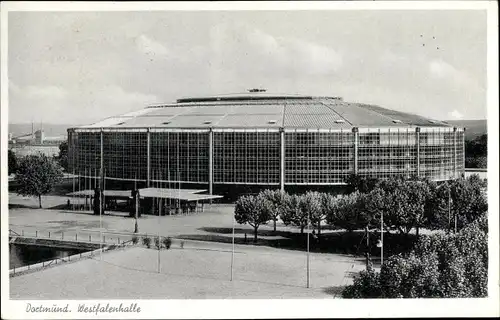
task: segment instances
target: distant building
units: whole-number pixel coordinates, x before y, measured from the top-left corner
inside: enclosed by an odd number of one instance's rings
[[[13,151],[17,156],[23,156],[40,153],[50,156],[59,155],[59,146],[62,142],[67,141],[67,136],[46,137],[44,132],[42,128],[42,130],[38,130],[30,134],[27,134],[14,138],[10,132],[9,137],[9,149]]]

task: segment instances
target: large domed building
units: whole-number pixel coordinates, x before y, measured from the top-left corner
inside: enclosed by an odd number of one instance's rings
[[[376,178],[421,176],[433,180],[446,180],[458,177],[464,170],[464,129],[451,126],[444,122],[367,104],[345,102],[339,97],[293,95],[275,95],[251,89],[249,93],[178,99],[176,103],[153,105],[141,110],[103,120],[94,124],[68,129],[70,171],[79,176],[94,177],[100,175],[102,167],[107,181],[119,183],[138,183],[142,186],[156,185],[161,181],[165,183],[178,183],[187,188],[192,185],[204,186],[211,194],[215,189],[238,190],[237,186],[287,189],[302,186],[311,187],[343,185],[350,174]]]

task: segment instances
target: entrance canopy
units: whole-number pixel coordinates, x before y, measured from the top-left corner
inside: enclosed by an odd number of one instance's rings
[[[141,198],[156,198],[171,199],[187,201],[197,201],[214,199],[223,198],[223,196],[218,195],[198,194],[207,190],[189,189],[179,189],[157,188],[145,188],[143,189],[139,189],[139,191]]]
[[[208,190],[200,189],[180,189],[158,188],[146,188],[138,190],[141,198],[158,198],[179,200],[186,201],[199,201],[223,198],[224,197],[219,195],[199,194]],[[132,190],[104,190],[104,197],[128,199],[131,198],[131,194]],[[82,190],[80,191],[72,192],[67,194],[68,196],[85,197],[94,196],[94,190]]]
[[[131,198],[131,190],[104,190],[104,193],[103,191],[105,197],[111,197],[118,198],[127,199]],[[95,196],[95,191],[91,189],[87,189],[89,190],[82,190],[74,192],[69,193],[67,194],[68,196],[85,197]]]

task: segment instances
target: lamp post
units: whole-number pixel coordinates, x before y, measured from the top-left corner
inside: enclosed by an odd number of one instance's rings
[[[378,246],[381,250],[381,262],[380,264],[382,268],[383,262],[383,212],[381,212],[381,234],[380,239],[377,243],[377,248]]]
[[[308,210],[307,223],[307,288],[311,287],[310,286],[310,266],[309,268],[310,263],[309,246],[310,242],[309,241],[310,229],[309,225],[310,221],[309,212]]]

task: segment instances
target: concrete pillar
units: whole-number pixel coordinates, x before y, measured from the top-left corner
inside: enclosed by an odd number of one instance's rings
[[[284,128],[280,128],[280,189],[283,193],[285,190],[285,135]]]
[[[352,128],[353,136],[353,145],[354,149],[353,160],[353,172],[356,176],[358,173],[358,159],[359,139],[359,131],[357,127],[353,127],[355,128]]]
[[[417,177],[419,177],[421,176],[420,171],[420,127],[417,127],[415,131],[416,135],[416,163],[417,173]]]
[[[461,152],[462,154],[462,170],[461,174],[464,175],[465,173],[465,135],[466,129],[464,126],[463,131],[463,133],[461,138],[462,148]]]
[[[150,128],[147,128],[147,180],[147,187],[150,187],[150,182],[151,164],[151,160],[150,141]]]
[[[458,174],[457,176],[457,129],[455,126],[453,129],[454,136],[453,134],[453,178],[457,178]]]
[[[101,170],[100,174],[101,176],[100,197],[100,206],[99,211],[100,209],[100,214],[104,214],[105,210],[104,209],[105,202],[104,195],[104,156],[103,137],[104,137],[103,132],[103,128],[101,128],[100,131],[100,164]]]
[[[209,194],[212,195],[213,193],[213,156],[214,158],[213,151],[213,131],[210,127],[208,140],[209,144],[209,178],[208,176],[209,182]]]

